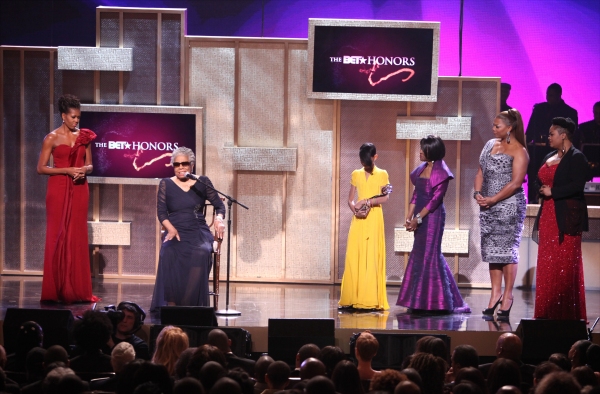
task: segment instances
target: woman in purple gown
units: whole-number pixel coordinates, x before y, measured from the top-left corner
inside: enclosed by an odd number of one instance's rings
[[[421,311],[456,312],[469,313],[470,309],[461,296],[451,271],[441,251],[441,245],[445,222],[445,209],[442,202],[450,181],[454,176],[442,159],[445,155],[445,147],[441,138],[430,135],[420,141],[420,160],[424,162],[416,168],[410,175],[411,181],[415,187],[406,220],[405,226],[407,230],[415,232],[414,242],[396,305],[404,306],[415,312]]]

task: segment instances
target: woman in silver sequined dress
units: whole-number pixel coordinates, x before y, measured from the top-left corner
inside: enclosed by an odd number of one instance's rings
[[[498,114],[494,121],[493,128],[494,138],[486,143],[480,155],[480,166],[475,179],[475,190],[473,196],[480,207],[481,246],[482,260],[488,263],[492,288],[488,309],[483,310],[483,315],[493,315],[496,308],[500,305],[497,316],[503,318],[508,318],[513,302],[512,292],[516,275],[519,256],[518,251],[525,217],[526,201],[522,186],[527,169],[529,159],[525,143],[523,122],[520,113],[513,108]],[[502,291],[502,282],[503,278],[505,283],[504,293]]]

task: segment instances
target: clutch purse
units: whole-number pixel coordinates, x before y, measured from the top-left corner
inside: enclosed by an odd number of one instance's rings
[[[355,215],[358,218],[363,219],[367,217],[371,209],[371,205],[367,204],[364,204],[360,209],[356,210]],[[369,199],[385,196],[392,192],[392,188],[393,189],[391,184],[388,184],[381,187],[381,194],[372,197]]]

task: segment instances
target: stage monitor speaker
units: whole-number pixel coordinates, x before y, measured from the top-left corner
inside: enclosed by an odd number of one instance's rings
[[[335,323],[334,319],[269,319],[268,324],[268,353],[273,359],[284,361],[291,365],[295,365],[295,358],[300,347],[306,344],[312,343],[320,347],[335,345]]]
[[[522,359],[524,362],[536,364],[542,361],[547,361],[550,355],[554,353],[559,353],[568,354],[571,347],[577,340],[587,339],[588,335],[585,321],[581,320],[544,320],[522,319],[515,333],[521,338],[523,346]]]
[[[228,338],[232,340],[231,347],[231,351],[236,355],[240,357],[251,358],[252,346],[251,334],[245,329],[233,327],[218,327],[227,334]],[[179,327],[188,335],[189,343],[189,347],[198,347],[207,343],[208,335],[215,327],[188,326],[182,325]],[[156,345],[156,340],[159,334],[166,325],[153,325],[150,329],[150,339],[149,344],[151,353],[154,352]]]
[[[168,306],[160,308],[161,325],[169,325],[204,326],[217,327],[218,325],[215,313],[214,308],[210,307],[190,306]]]
[[[55,345],[62,345],[68,352],[72,341],[72,334],[74,319],[72,312],[66,309],[41,309],[19,308],[7,308],[5,318],[3,324],[3,330],[5,349],[8,354],[15,352],[17,348],[17,340],[20,327],[22,323],[29,321],[33,321],[39,324],[42,328],[44,336],[43,340],[43,344],[45,348]]]
[[[379,349],[372,361],[372,367],[378,370],[383,369],[400,369],[404,360],[415,352],[416,348],[416,344],[419,339],[426,336],[432,336],[443,340],[449,353],[445,357],[448,362],[451,348],[451,340],[449,336],[445,335],[409,334],[393,334],[372,332],[371,334],[376,338],[379,343]],[[355,357],[354,348],[355,350],[355,341],[359,334],[354,334],[350,341],[350,353],[351,357]]]

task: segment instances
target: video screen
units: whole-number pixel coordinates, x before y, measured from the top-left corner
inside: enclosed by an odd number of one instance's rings
[[[97,138],[91,143],[94,170],[89,176],[98,177],[155,178],[164,178],[173,176],[173,170],[170,164],[172,151],[179,147],[187,147],[195,151],[196,143],[196,114],[112,112],[82,112],[80,127],[90,129],[97,134]]]
[[[437,101],[437,79],[439,44],[439,23],[422,22],[351,21],[347,21],[349,25],[343,25],[345,21],[321,20],[311,20],[309,39],[309,52],[312,48],[311,64],[312,82],[309,88],[309,98],[355,99],[409,101]],[[382,26],[369,26],[370,22]],[[355,26],[356,22],[360,22],[361,26]]]

